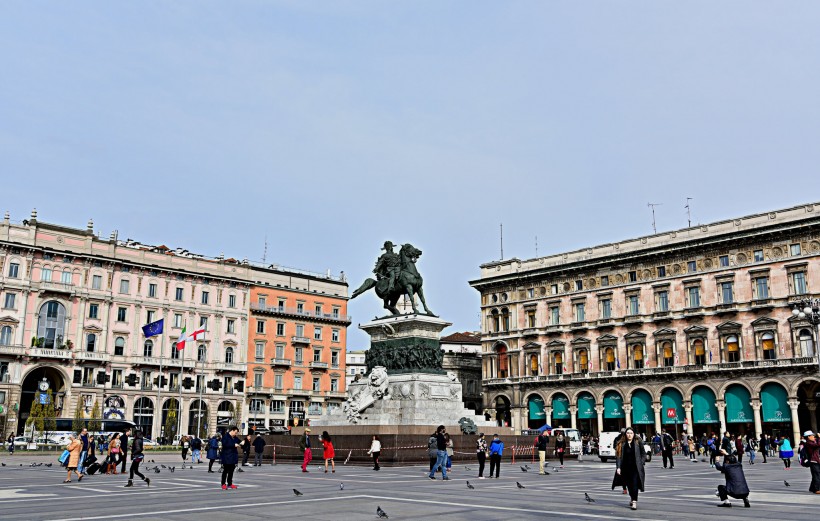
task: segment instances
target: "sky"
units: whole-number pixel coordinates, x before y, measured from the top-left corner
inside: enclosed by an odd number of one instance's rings
[[[140,1],[7,1],[0,3],[0,209],[19,222],[36,206],[39,220],[83,228],[90,217],[105,237],[116,228],[121,239],[261,261],[267,240],[267,262],[315,271],[346,272],[352,290],[369,276],[384,240],[412,244],[424,252],[418,263],[430,309],[454,325],[447,332],[479,329],[479,297],[467,282],[478,277],[480,264],[500,259],[499,224],[504,223],[504,257],[534,258],[551,254],[653,233],[649,203],[656,203],[657,231],[685,228],[687,196],[694,225],[820,200],[820,30],[820,3],[736,1],[412,1]],[[369,338],[355,326],[385,313],[373,292],[351,301],[348,349],[366,348]]]

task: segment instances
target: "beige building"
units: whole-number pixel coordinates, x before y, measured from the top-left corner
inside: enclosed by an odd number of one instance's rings
[[[576,427],[593,434],[629,425],[644,433],[685,427],[699,435],[705,432],[766,433],[795,437],[806,428],[817,430],[820,386],[815,328],[809,319],[793,315],[793,310],[804,298],[820,296],[820,204],[810,204],[528,260],[513,259],[481,265],[481,277],[470,284],[481,293],[484,406],[500,421],[520,430],[545,424]]]

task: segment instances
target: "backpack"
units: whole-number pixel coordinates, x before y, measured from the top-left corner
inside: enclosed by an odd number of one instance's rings
[[[798,456],[799,462],[802,467],[810,467],[810,460],[807,448],[805,445],[798,451]]]

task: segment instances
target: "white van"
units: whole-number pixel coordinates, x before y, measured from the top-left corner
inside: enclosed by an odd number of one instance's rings
[[[600,434],[598,445],[598,454],[601,461],[605,463],[610,459],[616,459],[616,449],[614,445],[614,441],[620,434],[620,432],[617,431],[613,432],[604,432]],[[651,447],[648,443],[644,442],[644,446],[646,453],[646,462],[650,462],[652,457],[652,452]]]
[[[579,429],[565,428],[558,427],[547,431],[547,434],[554,437],[562,433],[567,441],[568,454],[572,456],[577,456],[581,454],[582,450],[582,441]],[[554,438],[552,441],[554,445]]]

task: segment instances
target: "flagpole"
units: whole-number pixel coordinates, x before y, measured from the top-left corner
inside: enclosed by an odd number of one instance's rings
[[[184,365],[185,350],[183,347],[182,351],[181,364],[178,383],[179,391],[178,419],[178,423],[177,434],[182,436],[181,428],[182,422],[182,381],[183,377]]]
[[[157,409],[159,412],[159,429],[156,436],[155,435],[155,440],[160,437],[160,433],[162,429],[162,404],[161,400],[162,378],[163,360],[164,336],[164,330],[160,335],[160,348],[159,357],[160,361],[159,366],[159,371],[157,395]]]

